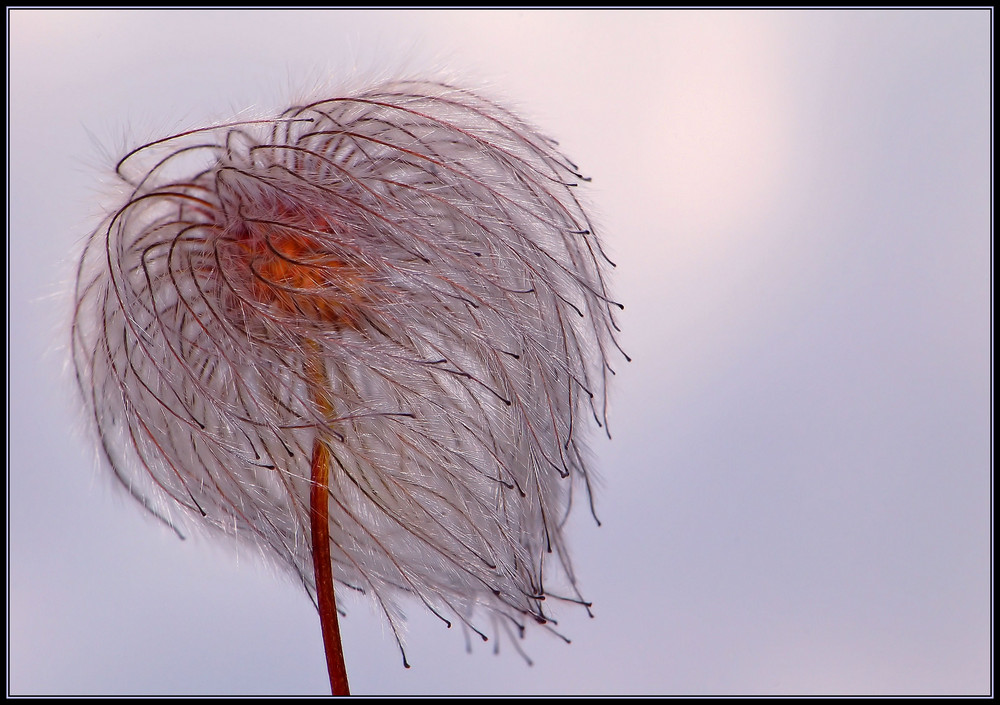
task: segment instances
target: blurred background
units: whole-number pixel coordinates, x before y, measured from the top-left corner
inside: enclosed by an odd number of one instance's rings
[[[593,180],[588,194],[617,269],[614,290],[624,304],[622,343],[635,362],[620,365],[613,394],[611,443],[594,435],[600,529],[583,509],[574,517],[570,539],[583,592],[594,604],[595,619],[568,608],[556,612],[571,646],[537,629],[521,644],[535,662],[529,668],[508,643],[466,646],[462,635],[410,603],[406,671],[389,630],[367,602],[350,600],[342,626],[351,685],[356,694],[980,694],[992,689],[991,11],[157,11],[8,11],[8,692],[15,695],[328,694],[317,613],[299,585],[252,553],[196,538],[181,542],[115,488],[83,431],[66,365],[73,259],[107,203],[101,183],[120,154],[146,141],[250,111],[271,114],[294,102],[394,76],[444,76],[487,90],[551,133]]]

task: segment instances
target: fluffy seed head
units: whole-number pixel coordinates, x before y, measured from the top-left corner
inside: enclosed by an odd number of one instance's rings
[[[582,437],[591,421],[606,425],[606,388],[616,327],[604,277],[609,263],[574,192],[581,174],[555,147],[508,111],[472,92],[437,83],[404,82],[289,109],[277,118],[195,130],[145,145],[118,163],[128,200],[91,236],[80,264],[72,340],[77,380],[116,478],[148,509],[173,525],[183,515],[259,546],[294,570],[311,593],[314,589],[309,528],[310,457],[317,442],[332,456],[329,493],[331,551],[335,580],[372,595],[395,628],[397,598],[413,595],[446,621],[453,617],[470,626],[478,608],[521,630],[527,618],[546,623],[543,598],[555,595],[581,602],[561,529],[576,487],[590,491]]]

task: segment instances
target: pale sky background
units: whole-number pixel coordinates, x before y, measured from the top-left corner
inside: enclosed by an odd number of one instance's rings
[[[458,77],[509,101],[553,136],[594,181],[589,194],[614,260],[624,345],[635,361],[621,366],[611,408],[614,440],[593,442],[604,485],[597,501],[602,528],[580,511],[570,538],[583,593],[595,603],[595,620],[566,608],[557,613],[571,646],[535,629],[522,644],[536,664],[529,668],[505,642],[498,657],[481,642],[467,655],[462,634],[409,604],[408,671],[387,629],[367,602],[351,602],[342,627],[351,686],[356,694],[984,694],[991,688],[991,24],[989,11],[622,12],[12,11],[9,20],[8,692],[15,694],[328,694],[317,613],[299,586],[274,567],[198,538],[181,542],[113,488],[83,433],[65,366],[72,258],[101,212],[100,181],[113,157],[147,140],[230,117],[241,109],[275,112],[317,90],[402,74]]]

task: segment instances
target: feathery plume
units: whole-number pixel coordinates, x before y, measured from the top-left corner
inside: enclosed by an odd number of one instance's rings
[[[258,546],[294,571],[319,607],[335,693],[348,691],[336,636],[334,582],[371,595],[397,634],[399,598],[413,597],[450,625],[456,620],[486,638],[475,619],[488,613],[522,633],[526,622],[550,623],[544,599],[555,596],[590,607],[580,595],[561,528],[576,492],[591,494],[583,440],[591,421],[606,427],[608,379],[617,326],[605,279],[610,265],[574,190],[584,176],[544,138],[510,112],[468,90],[432,82],[396,82],[360,94],[291,108],[278,117],[193,130],[145,145],[123,157],[116,170],[127,189],[127,200],[90,236],[79,267],[71,345],[79,385],[113,474],[138,502],[174,527],[182,516]]]

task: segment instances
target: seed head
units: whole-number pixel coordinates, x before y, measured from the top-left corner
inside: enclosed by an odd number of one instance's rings
[[[606,390],[616,327],[605,278],[610,264],[575,193],[582,176],[547,140],[505,109],[467,90],[437,83],[403,82],[289,109],[277,118],[193,130],[142,146],[118,163],[128,198],[92,235],[80,261],[71,347],[80,388],[114,475],[140,503],[173,526],[184,516],[259,547],[295,571],[310,594],[315,591],[310,525],[310,464],[318,447],[329,456],[329,542],[335,581],[371,595],[396,629],[398,598],[413,596],[448,623],[455,618],[472,628],[478,613],[522,631],[527,619],[547,623],[544,599],[556,595],[582,604],[561,528],[576,490],[590,488],[583,441],[590,420],[606,426]]]

